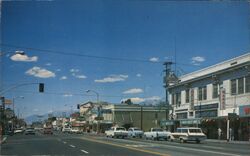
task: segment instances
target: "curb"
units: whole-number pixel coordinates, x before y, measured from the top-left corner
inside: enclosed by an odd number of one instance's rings
[[[221,143],[234,144],[250,144],[250,142],[246,141],[234,141],[220,140],[211,140],[208,139],[204,141],[206,142],[210,142]]]

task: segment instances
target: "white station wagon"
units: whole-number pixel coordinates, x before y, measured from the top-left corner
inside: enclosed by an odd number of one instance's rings
[[[200,142],[205,140],[206,139],[206,135],[204,134],[200,128],[192,127],[187,127],[183,128],[177,128],[177,131],[173,133],[172,134],[173,139],[178,140],[182,143],[184,142],[191,141],[195,141],[196,143],[200,143]]]

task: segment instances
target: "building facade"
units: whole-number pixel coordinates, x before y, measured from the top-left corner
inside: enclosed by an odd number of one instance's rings
[[[171,107],[170,112],[170,120],[161,122],[163,125],[169,127],[173,130],[177,127],[184,126],[198,126],[202,128],[209,138],[213,138],[214,139],[218,137],[218,128],[222,129],[222,138],[228,139],[228,132],[230,127],[233,132],[233,136],[235,140],[250,140],[250,53],[247,54],[234,58],[189,74],[181,76],[175,83],[168,86],[169,96],[169,102]]]

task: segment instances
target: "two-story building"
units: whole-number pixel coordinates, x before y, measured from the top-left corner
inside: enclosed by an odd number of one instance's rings
[[[228,129],[232,127],[234,138],[238,140],[249,140],[250,136],[250,53],[248,53],[243,55],[214,65],[179,77],[177,82],[168,86],[169,96],[169,102],[171,106],[170,115],[171,113],[172,120],[166,121],[161,123],[174,129],[181,126],[198,126],[202,128],[209,138],[218,138],[218,128],[222,129],[222,136],[225,140],[228,134]]]

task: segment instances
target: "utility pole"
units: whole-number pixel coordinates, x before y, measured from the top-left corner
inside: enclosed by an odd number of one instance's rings
[[[143,106],[141,106],[141,111],[140,109],[141,114],[140,112],[141,118],[141,130],[143,130]]]
[[[169,80],[171,69],[171,65],[174,63],[170,62],[164,62],[163,66],[164,65],[165,66],[164,73],[165,71],[164,81],[164,85],[166,93],[165,97],[166,95],[165,103],[166,101],[166,120],[170,119],[169,118],[169,108],[170,110],[169,103],[168,92]]]

